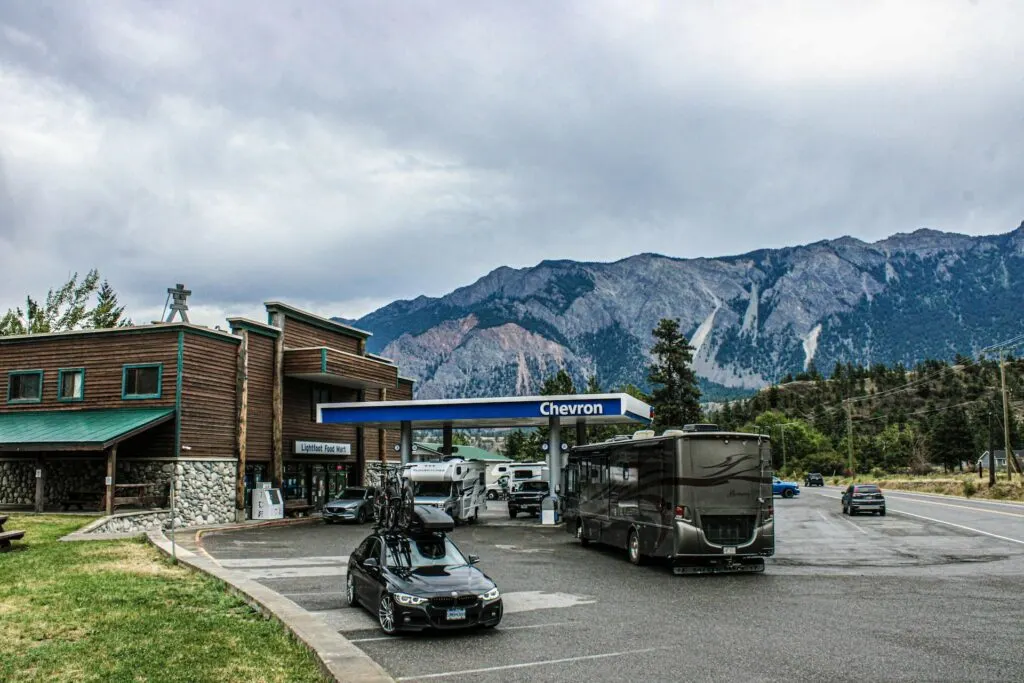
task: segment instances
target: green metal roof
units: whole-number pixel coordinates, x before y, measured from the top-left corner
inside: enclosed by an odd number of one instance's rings
[[[89,410],[43,411],[16,411],[0,413],[0,450],[20,450],[29,451],[52,450],[100,450],[174,417],[174,409],[161,407]]]
[[[511,459],[499,454],[478,447],[454,444],[452,455],[461,457],[467,460],[491,461],[506,462],[511,461]],[[440,454],[442,446],[442,443],[422,442],[415,442],[414,446]]]

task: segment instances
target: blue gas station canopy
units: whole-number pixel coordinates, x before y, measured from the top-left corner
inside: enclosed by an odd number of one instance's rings
[[[327,424],[348,424],[387,429],[398,429],[404,423],[411,423],[414,429],[528,427],[547,426],[552,417],[558,417],[560,424],[620,424],[634,422],[649,426],[653,417],[652,407],[627,393],[459,399],[333,403],[323,403],[317,405],[317,422]]]

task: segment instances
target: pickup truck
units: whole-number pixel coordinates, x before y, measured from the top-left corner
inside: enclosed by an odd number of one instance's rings
[[[800,488],[798,482],[790,482],[784,481],[777,477],[773,477],[773,495],[780,495],[784,498],[791,498],[800,494]]]
[[[550,490],[548,482],[543,480],[528,480],[517,484],[509,495],[508,508],[510,518],[516,518],[519,512],[528,512],[538,516],[540,515],[542,499],[548,496]]]

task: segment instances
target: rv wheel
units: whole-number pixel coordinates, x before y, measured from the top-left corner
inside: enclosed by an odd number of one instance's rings
[[[576,538],[580,540],[581,545],[586,546],[590,544],[590,540],[585,537],[583,529],[583,525],[581,520],[578,520],[576,528]]]
[[[488,490],[486,496],[487,500],[494,500],[498,497],[497,496],[496,492],[492,490]]]
[[[628,553],[631,564],[638,565],[642,564],[642,558],[639,549],[639,541],[637,532],[634,528],[630,533],[628,541]]]

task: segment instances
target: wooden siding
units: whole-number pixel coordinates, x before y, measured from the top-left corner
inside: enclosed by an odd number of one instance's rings
[[[380,386],[395,387],[397,382],[397,367],[352,354],[340,352],[326,347],[326,373],[372,386]],[[296,349],[285,350],[284,369],[286,375],[298,375],[323,374],[324,367],[323,358],[324,347]]]
[[[237,421],[236,406],[236,388],[238,344],[186,333],[184,342],[181,419],[181,434],[182,456],[236,458]]]
[[[360,352],[360,338],[320,328],[284,314],[286,318],[284,322],[284,342],[286,348],[327,347],[356,354]]]
[[[355,427],[347,425],[317,424],[313,415],[313,383],[285,377],[283,385],[283,458],[289,461],[312,461],[324,459],[312,456],[296,455],[294,451],[294,442],[298,440],[351,443],[353,456],[342,456],[336,459],[355,462],[358,454],[357,432]],[[335,386],[330,388],[332,392],[332,401],[337,402],[358,400],[358,391]]]
[[[0,343],[0,412],[43,410],[74,410],[104,408],[174,407],[177,357],[178,328],[173,328],[163,332],[100,334],[38,339]],[[124,364],[162,363],[161,396],[154,399],[122,399],[122,381]],[[9,372],[15,370],[44,370],[42,400],[37,403],[7,404]],[[61,368],[85,368],[83,401],[58,401],[58,373]]]
[[[397,367],[368,359],[364,357],[346,353],[342,353],[329,349],[327,353],[327,373],[353,379],[364,382],[393,388],[397,382]]]
[[[265,462],[270,460],[272,451],[273,387],[273,364],[274,340],[258,334],[250,333],[248,337],[249,350],[248,369],[249,376],[248,397],[247,452],[247,462]]]
[[[117,460],[128,460],[136,458],[172,458],[174,454],[175,438],[175,422],[172,420],[124,441],[118,445]]]
[[[413,400],[413,384],[411,381],[398,378],[396,387],[388,390],[388,400]]]

